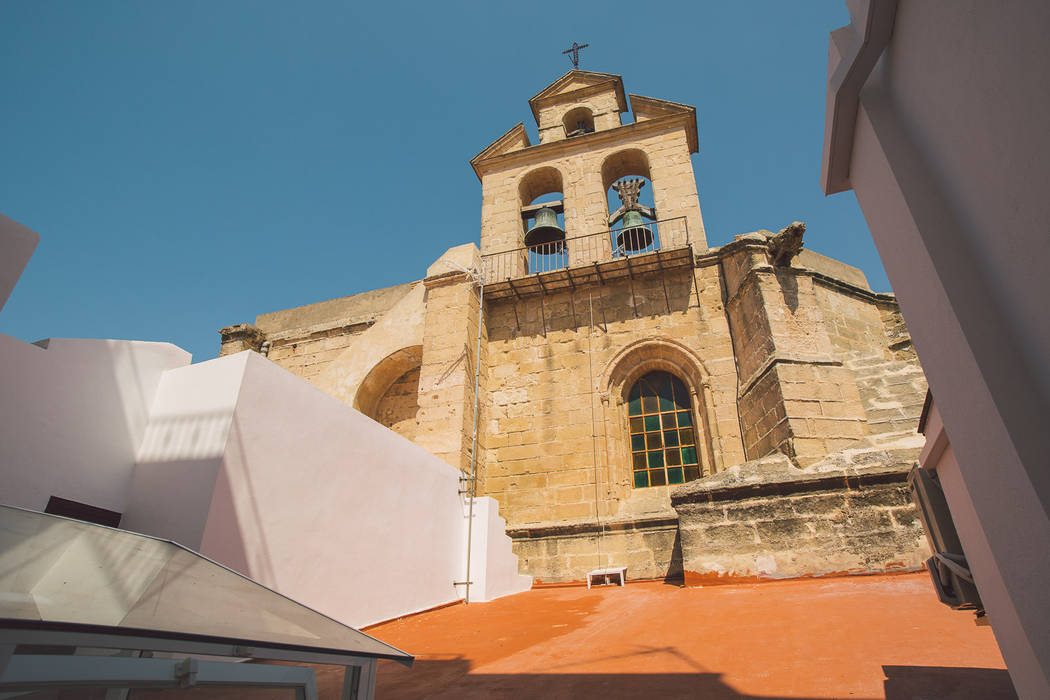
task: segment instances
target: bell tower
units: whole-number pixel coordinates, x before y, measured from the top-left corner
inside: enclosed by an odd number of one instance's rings
[[[523,251],[511,269],[501,270],[500,278],[576,265],[668,247],[672,237],[674,245],[689,244],[698,253],[707,248],[690,154],[698,152],[698,136],[695,107],[626,93],[620,76],[572,69],[529,100],[541,143],[532,145],[522,122],[515,126],[470,161],[482,184],[481,255]],[[612,192],[621,199],[619,205],[609,205]],[[633,110],[633,121],[624,124],[623,115]],[[651,198],[651,207],[639,200]]]

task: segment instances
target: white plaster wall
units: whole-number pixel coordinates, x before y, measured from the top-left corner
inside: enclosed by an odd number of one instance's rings
[[[1050,177],[1050,134],[1044,125],[1050,94],[1044,87],[1050,80],[1050,7],[1044,3],[928,2],[899,2],[891,44],[862,91],[849,176],[876,242],[952,442],[937,468],[972,570],[1015,686],[1022,698],[1050,698],[1050,602],[1044,593],[1050,576],[1050,540],[1047,409],[1050,368],[1050,317],[1044,309],[1050,294],[1043,269],[1050,201],[1042,191]]]
[[[901,0],[898,4],[892,39],[880,66],[891,101],[920,158],[928,165],[941,193],[962,224],[954,234],[972,248],[988,281],[987,292],[996,296],[994,302],[1019,340],[1019,349],[1029,357],[1031,378],[1050,394],[1050,364],[1045,353],[1050,347],[1050,314],[1046,313],[1045,259],[1050,231],[1050,198],[1045,195],[1050,172],[1050,129],[1046,128],[1050,105],[1050,2],[1012,0],[990,3],[980,0]]]
[[[473,511],[474,526],[470,536],[471,580],[470,595],[471,602],[482,602],[531,589],[532,577],[518,573],[518,557],[512,553],[512,542],[506,534],[506,522],[498,513],[498,501],[490,497],[480,497],[475,499]],[[467,532],[463,531],[461,561],[465,561],[467,553]],[[471,516],[468,504],[463,504],[464,524],[468,523]],[[458,586],[458,592],[461,598],[465,593],[465,586]],[[467,580],[462,577],[456,580]]]
[[[172,539],[194,550],[200,549],[216,482],[221,468],[249,353],[240,353],[165,372],[150,411],[150,423],[137,450],[137,465],[132,476],[128,505],[122,525],[127,529]]]
[[[35,346],[0,334],[0,456],[0,502],[41,511],[53,495],[124,513],[136,452],[145,431],[149,410],[163,371],[189,364],[190,355],[173,344],[109,340],[51,339]]]
[[[199,551],[347,624],[361,626],[450,602],[458,597],[452,581],[462,579],[460,548],[463,534],[462,502],[458,494],[458,472],[436,457],[255,353],[246,352],[231,357],[245,360],[245,371]]]
[[[1050,627],[1050,607],[1045,592],[1050,575],[1050,522],[996,405],[984,366],[976,357],[958,317],[968,308],[947,293],[922,235],[950,235],[953,227],[935,211],[940,203],[931,197],[908,201],[904,193],[914,177],[928,181],[914,170],[909,174],[891,167],[882,146],[893,149],[884,130],[881,142],[872,126],[868,108],[879,109],[875,104],[863,106],[858,119],[851,178],[896,293],[932,390],[948,426],[959,468],[946,477],[945,492],[969,562],[1015,686],[1022,698],[1050,698],[1050,637],[1044,631]]]

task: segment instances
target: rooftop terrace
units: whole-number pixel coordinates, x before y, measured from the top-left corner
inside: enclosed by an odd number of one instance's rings
[[[709,699],[829,698],[948,698],[994,700],[1016,697],[990,627],[975,625],[973,614],[951,610],[937,601],[925,573],[801,580],[694,588],[658,583],[635,583],[623,588],[541,588],[488,603],[448,607],[374,626],[367,633],[416,655],[412,670],[380,661],[376,698],[548,698],[702,698]],[[342,668],[318,667],[320,698],[339,698]]]

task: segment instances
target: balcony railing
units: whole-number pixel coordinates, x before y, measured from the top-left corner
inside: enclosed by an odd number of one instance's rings
[[[690,242],[686,216],[640,224],[626,229],[621,227],[594,234],[568,238],[564,241],[541,244],[482,256],[482,268],[486,282],[496,282],[565,269],[592,265],[608,261],[619,260],[654,252],[687,247]]]

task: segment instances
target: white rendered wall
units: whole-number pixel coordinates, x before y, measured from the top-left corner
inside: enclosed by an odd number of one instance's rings
[[[131,483],[129,502],[121,527],[170,539],[196,551],[200,549],[215,486],[221,467],[249,353],[240,353],[169,371],[162,377],[151,411],[149,425],[138,448],[137,465]]]
[[[1050,50],[1050,5],[1038,1],[997,3],[901,0],[897,5],[892,37],[877,67],[861,91],[849,176],[898,298],[951,444],[936,464],[966,554],[1015,687],[1022,698],[1050,698],[1050,602],[1045,593],[1050,574],[1050,457],[1050,432],[1045,428],[1050,401],[1050,316],[1045,309],[1050,290],[1044,270],[1050,203],[1044,191],[1050,178],[1050,131],[1044,126],[1050,106]]]
[[[518,557],[513,554],[511,539],[506,534],[505,520],[498,514],[498,501],[490,497],[479,497],[474,500],[473,514],[474,524],[470,537],[471,572],[470,602],[488,601],[507,595],[529,590],[532,584],[532,577],[518,573]],[[465,561],[467,550],[466,531],[463,532],[461,561]],[[469,504],[463,504],[464,523],[470,516]],[[458,586],[460,597],[464,596],[464,586]]]
[[[128,528],[175,540],[347,624],[361,626],[455,601],[462,593],[452,583],[463,580],[466,527],[457,469],[252,351],[244,352],[166,373],[154,403],[152,421],[143,442],[126,519]],[[517,562],[492,499],[478,499],[473,562],[482,581],[474,600],[484,600],[528,589],[531,579],[517,575]]]
[[[123,513],[138,447],[145,432],[149,409],[163,371],[189,364],[190,354],[168,343],[100,340],[49,339],[44,348],[0,334],[0,502],[42,511],[52,495]]]
[[[466,524],[457,469],[255,353],[245,352],[190,366],[187,352],[167,343],[56,339],[33,345],[0,334],[0,503],[42,511],[52,495],[123,513],[122,528],[175,540],[345,623],[360,626],[455,601],[461,594],[452,583],[464,579]],[[475,600],[485,600],[527,589],[532,579],[517,575],[517,560],[493,499],[480,499],[475,518],[478,538],[472,557],[481,580]],[[37,239],[28,230],[0,217],[0,278],[16,281]]]
[[[360,626],[456,600],[454,585],[462,526],[457,471],[433,455],[260,356],[250,352],[219,480],[207,521],[201,552],[229,565],[303,603],[351,625]]]

